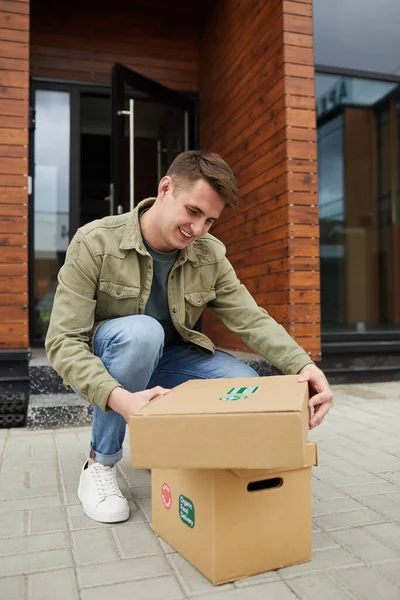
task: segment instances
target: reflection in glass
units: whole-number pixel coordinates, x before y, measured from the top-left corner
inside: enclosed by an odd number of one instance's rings
[[[106,199],[109,195],[110,171],[110,144],[111,122],[111,102],[109,96],[98,96],[91,94],[82,94],[81,98],[80,133],[80,164],[81,186],[80,209],[80,222],[81,226],[93,220],[101,218],[110,214],[110,204]]]
[[[397,208],[399,196],[399,131],[397,103],[399,87],[391,83],[317,75],[316,92],[318,119],[318,156],[322,323],[324,330],[353,330],[362,332],[371,329],[393,328],[400,326],[400,285],[399,212]]]
[[[70,93],[41,90],[36,90],[35,95],[35,104],[36,118],[34,144],[35,161],[33,182],[34,186],[34,287],[35,322],[33,329],[33,337],[36,342],[42,341],[46,335],[57,282],[57,274],[64,261],[65,255],[69,240],[69,180],[70,126]]]
[[[345,106],[370,106],[378,102],[391,92],[397,88],[397,84],[372,80],[358,79],[345,76],[338,77],[329,75],[318,74],[316,78],[316,101],[317,117],[321,118],[333,110]]]
[[[380,236],[379,237],[379,268],[381,276],[380,296],[381,314],[383,323],[390,323],[391,301],[393,291],[391,274],[392,268],[391,242],[391,164],[390,113],[388,108],[382,111],[378,118],[379,166],[378,189],[378,212]]]
[[[147,197],[157,195],[157,188],[159,180],[164,176],[168,168],[178,154],[184,150],[184,112],[177,108],[163,104],[137,101],[135,105],[135,195],[136,203]]]
[[[344,231],[345,225],[344,202],[344,172],[343,149],[343,116],[338,116],[318,128],[318,170],[319,192],[320,244],[321,290],[322,323],[331,325],[344,323],[345,310],[344,248]]]

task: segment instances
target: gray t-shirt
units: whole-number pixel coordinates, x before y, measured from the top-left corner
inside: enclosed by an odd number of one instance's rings
[[[178,343],[181,339],[172,322],[169,309],[168,300],[168,279],[169,273],[176,260],[179,250],[175,250],[171,252],[161,252],[153,248],[147,241],[142,234],[144,243],[153,260],[153,279],[149,297],[145,309],[145,314],[154,318],[163,326],[165,334],[165,344]]]

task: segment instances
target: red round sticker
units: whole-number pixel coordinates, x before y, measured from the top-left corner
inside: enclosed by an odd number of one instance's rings
[[[165,508],[169,510],[171,508],[172,502],[172,498],[171,491],[167,483],[162,484],[161,492],[162,502]]]

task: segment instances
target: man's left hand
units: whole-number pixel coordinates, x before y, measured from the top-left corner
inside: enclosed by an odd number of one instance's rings
[[[314,428],[320,424],[330,409],[333,405],[333,393],[330,388],[329,384],[323,372],[314,364],[309,364],[302,368],[299,374],[298,382],[303,382],[308,381],[310,393],[309,407],[314,410],[309,422],[310,429]]]

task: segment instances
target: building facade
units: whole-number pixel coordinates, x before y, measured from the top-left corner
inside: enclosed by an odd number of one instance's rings
[[[400,295],[398,101],[400,53],[394,31],[389,62],[385,51],[365,54],[366,36],[361,28],[357,38],[343,25],[361,20],[344,1],[340,12],[326,0],[285,0],[208,0],[193,6],[180,0],[137,2],[125,0],[56,4],[43,0],[8,0],[0,5],[0,364],[27,360],[30,348],[43,346],[59,270],[69,241],[79,226],[96,218],[128,210],[141,198],[155,194],[155,183],[179,151],[197,147],[219,152],[231,165],[239,182],[240,202],[235,213],[226,212],[212,232],[227,245],[228,255],[240,278],[261,305],[318,361],[323,357],[331,371],[356,368],[361,354],[369,368],[379,355],[387,367],[398,368]],[[242,342],[206,311],[201,327],[219,346],[229,349],[246,350]],[[395,1],[387,0],[384,28],[398,9]]]
[[[235,171],[241,191],[240,207],[233,215],[225,216],[214,232],[224,240],[239,275],[261,305],[266,306],[316,359],[320,354],[317,190],[311,2],[210,2],[194,9],[177,0],[169,5],[157,0],[141,4],[117,0],[111,11],[109,3],[73,3],[57,7],[38,0],[27,2],[11,1],[1,6],[2,97],[1,102],[2,171],[0,180],[2,240],[1,348],[22,349],[43,342],[57,277],[69,239],[80,224],[109,213],[128,209],[129,179],[117,184],[124,194],[110,206],[110,177],[130,177],[126,167],[111,175],[113,124],[110,116],[112,100],[111,71],[115,62],[146,78],[137,90],[125,81],[125,96],[135,100],[135,200],[155,192],[154,182],[177,152],[192,144],[222,153]],[[242,346],[208,317],[204,326],[220,346]],[[187,111],[163,95],[165,86],[195,107]],[[129,128],[123,124],[122,166],[129,167]],[[161,86],[150,90],[152,81]]]

